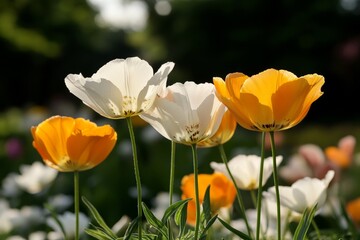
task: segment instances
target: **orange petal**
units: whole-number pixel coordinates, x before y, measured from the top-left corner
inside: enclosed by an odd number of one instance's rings
[[[248,93],[253,95],[258,98],[260,104],[267,106],[272,109],[271,96],[277,91],[280,86],[289,81],[296,79],[296,76],[290,72],[282,70],[268,69],[258,74],[251,76],[243,85],[241,89],[241,93]]]
[[[299,115],[303,109],[303,105],[311,89],[311,87],[305,79],[298,79],[293,81],[287,82],[281,85],[276,92],[272,95],[271,99],[273,107],[274,117],[275,122],[278,126],[278,129],[286,129],[291,127],[295,125],[300,122],[303,118],[299,119]]]
[[[243,112],[246,112],[248,121],[246,122],[239,122],[239,124],[245,128],[252,130],[265,131],[270,131],[274,130],[275,125],[274,124],[273,114],[271,109],[269,106],[261,104],[256,96],[252,94],[248,93],[241,93],[241,100],[243,108]]]
[[[73,119],[69,117],[64,117],[56,116],[48,119],[43,122],[36,127],[32,127],[32,133],[34,140],[33,144],[40,154],[45,162],[47,164],[51,163],[56,165],[59,162],[67,158],[68,154],[66,144],[68,138],[71,134],[75,123]]]
[[[351,160],[347,154],[339,149],[339,148],[332,146],[331,147],[327,147],[325,150],[325,154],[327,158],[338,166],[342,168],[346,168],[350,166],[351,162]]]
[[[360,198],[357,198],[347,203],[346,208],[346,210],[349,215],[354,222],[359,226],[360,224]]]

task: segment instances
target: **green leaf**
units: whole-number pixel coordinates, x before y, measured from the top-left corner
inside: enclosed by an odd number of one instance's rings
[[[173,215],[183,204],[187,203],[190,199],[184,199],[186,200],[182,200],[177,202],[173,204],[167,208],[161,221],[162,221],[165,225],[171,215]]]
[[[102,231],[101,230],[89,229],[85,229],[85,233],[86,233],[91,236],[99,240],[114,240],[114,238],[112,238]],[[117,239],[116,237],[115,239]]]
[[[180,226],[179,227],[179,233],[178,235],[180,239],[183,235],[184,235],[186,227],[187,213],[187,211],[188,201],[183,205],[181,205],[178,209],[175,214],[175,218],[174,218],[176,225]]]
[[[238,236],[242,239],[247,240],[252,240],[249,236],[236,229],[231,226],[226,222],[220,218],[218,218],[219,220],[223,225],[223,226],[233,233]]]
[[[206,222],[208,222],[211,218],[212,214],[211,211],[210,194],[210,185],[209,185],[206,190],[204,197],[203,204],[202,203],[203,208],[203,212],[205,217]]]
[[[295,231],[293,239],[300,240],[302,240],[306,238],[306,235],[309,228],[313,220],[315,213],[317,209],[317,204],[315,204],[312,208],[308,209],[309,208],[305,209],[305,210],[299,223]]]
[[[145,203],[142,203],[143,209],[144,214],[146,218],[150,225],[154,227],[156,229],[162,234],[168,238],[168,235],[167,228],[163,222],[157,219],[151,211],[146,205]]]
[[[133,220],[129,225],[124,235],[124,240],[130,240],[130,238],[136,229],[137,226],[139,221],[139,216]]]
[[[207,223],[201,234],[200,239],[206,239],[207,232],[208,230],[213,224],[216,220],[218,215],[216,215],[212,217]]]
[[[116,239],[117,237],[107,225],[103,219],[102,217],[94,206],[93,206],[83,195],[82,200],[86,206],[87,206],[90,211],[91,214],[96,221],[103,229],[106,234],[107,232],[107,235],[113,237],[111,238]]]

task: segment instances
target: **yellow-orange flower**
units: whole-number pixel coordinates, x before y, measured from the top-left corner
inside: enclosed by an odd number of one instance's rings
[[[235,132],[237,124],[236,120],[232,113],[228,110],[224,113],[224,114],[220,125],[216,133],[211,137],[197,144],[198,147],[211,147],[226,143],[228,141],[231,139]]]
[[[325,154],[328,160],[332,162],[338,166],[342,168],[347,168],[351,165],[353,158],[354,150],[356,142],[356,140],[354,136],[349,135],[340,139],[340,140],[337,147],[333,146],[327,147],[325,150]]]
[[[68,172],[88,170],[100,164],[110,153],[115,145],[117,139],[117,135],[115,131],[110,125],[98,126],[94,123],[88,120],[81,118],[75,118],[58,116],[54,116],[47,119],[35,127],[30,128],[33,138],[33,145],[39,153],[46,164],[55,169],[62,172]]]
[[[210,185],[210,202],[212,214],[216,214],[220,208],[224,207],[228,208],[232,206],[236,195],[236,190],[233,184],[224,174],[220,173],[215,173],[211,174],[198,174],[199,192],[199,201],[201,205],[204,200],[206,190]],[[181,197],[182,199],[193,198],[188,202],[187,215],[187,223],[191,225],[195,225],[196,217],[195,193],[194,184],[194,175],[190,174],[183,177],[181,183],[182,196]]]
[[[256,75],[250,77],[241,73],[232,73],[227,75],[225,81],[218,77],[214,77],[213,81],[216,88],[218,97],[228,108],[234,115],[238,123],[243,127],[250,130],[261,131],[278,131],[287,129],[292,127],[299,123],[306,115],[312,103],[322,95],[321,88],[324,83],[324,77],[317,74],[310,74],[300,77],[298,77],[289,71],[283,70],[268,69]]]
[[[346,204],[346,210],[351,219],[352,219],[357,226],[360,226],[360,197],[351,201]]]

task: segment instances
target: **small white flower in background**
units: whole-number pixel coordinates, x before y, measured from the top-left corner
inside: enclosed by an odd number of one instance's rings
[[[16,235],[15,236],[11,236],[6,238],[6,240],[26,240],[26,239],[20,236]]]
[[[0,199],[0,235],[2,234],[6,234],[10,232],[11,231],[13,226],[12,225],[10,220],[7,215],[8,214],[7,212],[9,209],[9,203],[4,199]]]
[[[119,233],[121,231],[126,230],[128,226],[131,221],[131,219],[127,216],[125,215],[123,216],[115,223],[111,229],[115,234]]]
[[[34,232],[30,234],[29,233],[28,240],[47,240],[47,233],[42,231],[36,231],[38,232]]]
[[[16,176],[15,180],[19,187],[32,194],[36,194],[42,191],[54,181],[58,173],[58,171],[49,167],[45,165],[40,162],[35,162],[31,165],[21,165],[20,168],[21,175]]]
[[[39,225],[44,222],[44,213],[42,209],[38,207],[30,206],[23,206],[21,209],[9,208],[4,207],[0,213],[0,233],[7,233],[14,229],[20,230],[26,230],[34,226]]]
[[[16,179],[18,176],[18,174],[14,173],[10,173],[3,179],[2,184],[1,194],[6,197],[12,198],[17,196],[22,192],[17,183],[16,184]]]
[[[261,234],[263,234],[264,239],[275,239],[277,236],[277,221],[276,202],[271,199],[265,197],[262,201],[261,222]],[[281,224],[282,234],[284,238],[289,240],[292,239],[291,233],[290,233],[288,227],[287,229],[288,224],[292,219],[293,214],[298,215],[285,207],[281,206],[281,217],[282,221]],[[257,223],[257,210],[253,209],[246,210],[246,214],[250,227],[255,235]],[[230,224],[237,229],[243,232],[247,232],[247,228],[243,219],[236,220],[232,220]],[[234,238],[234,240],[241,239],[239,238]],[[285,229],[286,231],[285,235],[284,233]],[[289,221],[284,221],[287,219]]]
[[[333,178],[335,174],[334,170],[329,170],[324,179],[321,180],[316,178],[312,178],[306,177],[297,181],[290,186],[279,186],[280,197],[281,201],[280,200],[281,205],[287,207],[293,211],[302,214],[304,210],[312,207],[316,204],[318,204],[317,209],[320,209],[324,204],[326,200],[327,194],[327,189],[329,184]],[[270,198],[275,199],[276,195],[275,191],[275,187],[271,187],[263,194]]]
[[[62,194],[57,194],[59,195],[51,196],[48,201],[48,202],[50,206],[54,208],[57,212],[61,212],[68,208],[68,207],[72,205],[73,201],[73,197],[71,196],[66,195]]]
[[[65,83],[70,92],[83,101],[84,104],[88,106],[101,115],[107,118],[114,119],[120,119],[138,115],[152,107],[154,101],[157,95],[165,89],[168,75],[174,67],[174,63],[170,62],[164,63],[154,75],[153,69],[146,61],[136,57],[130,57],[125,59],[116,59],[109,62],[104,65],[94,74],[90,78],[84,77],[80,74],[69,74],[65,79]]]
[[[187,82],[183,83],[176,83],[166,88],[163,95],[156,98],[153,108],[146,112],[141,114],[140,117],[154,127],[161,135],[170,140],[179,143],[187,145],[195,144],[214,135],[219,127],[226,108],[215,95],[215,89],[214,85],[209,83],[199,84],[192,82]]]
[[[71,239],[75,237],[75,224],[76,218],[74,213],[68,211],[63,214],[57,216],[63,227],[67,238]],[[79,215],[79,234],[82,234],[89,224],[89,219],[85,214],[80,212]],[[55,232],[62,234],[61,228],[58,224],[52,217],[48,217],[46,220],[47,225],[52,228]]]
[[[238,188],[245,190],[253,190],[259,188],[259,177],[261,157],[254,155],[237,155],[228,162],[228,166],[230,171],[234,178]],[[272,157],[269,157],[264,160],[263,177],[262,181],[262,185],[264,185],[273,172],[273,161]],[[220,172],[226,175],[230,179],[231,179],[226,168],[225,164],[214,162],[209,163],[215,172]],[[277,156],[276,159],[277,167],[282,161],[282,156]]]

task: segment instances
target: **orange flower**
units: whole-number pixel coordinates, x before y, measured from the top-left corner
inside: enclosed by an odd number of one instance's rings
[[[202,147],[211,147],[226,143],[226,142],[230,140],[234,134],[237,126],[236,120],[233,115],[228,109],[224,114],[222,120],[222,121],[217,131],[212,137],[205,140],[197,144],[197,146]]]
[[[349,136],[343,137],[339,142],[337,147],[333,146],[327,147],[325,150],[325,154],[327,158],[338,166],[342,168],[346,168],[350,166],[352,162],[356,141],[355,137],[354,137],[350,135]]]
[[[321,88],[324,83],[324,77],[316,74],[310,74],[299,77],[288,71],[282,70],[269,69],[250,77],[241,73],[232,73],[227,75],[225,81],[218,77],[214,77],[213,81],[216,88],[218,97],[229,109],[234,115],[238,123],[243,127],[250,130],[261,131],[278,131],[287,129],[292,127],[299,123],[306,115],[312,103],[322,95]]]
[[[346,208],[347,213],[357,226],[360,226],[360,197],[359,197],[347,203]]]
[[[199,190],[199,201],[201,205],[204,200],[204,198],[207,187],[210,185],[210,202],[212,214],[216,214],[222,207],[230,208],[232,205],[236,195],[236,190],[232,182],[228,180],[226,176],[221,173],[215,173],[211,174],[198,174]],[[194,182],[194,175],[190,174],[183,177],[181,183],[182,199],[193,198],[188,202],[187,217],[187,223],[191,225],[195,225],[196,215],[195,197]]]
[[[89,121],[82,118],[77,118],[54,116],[42,122],[36,127],[32,127],[31,131],[33,138],[33,145],[39,153],[46,164],[55,169],[62,172],[68,172],[88,170],[100,164],[110,153],[115,145],[117,139],[117,135],[114,129],[108,125],[98,127],[95,123]]]

